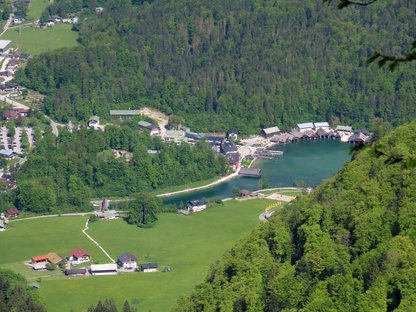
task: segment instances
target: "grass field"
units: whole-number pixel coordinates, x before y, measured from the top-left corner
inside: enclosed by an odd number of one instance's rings
[[[31,0],[29,6],[27,15],[25,23],[27,21],[32,21],[36,20],[40,18],[42,13],[50,3],[48,0]]]
[[[13,44],[13,47],[18,47],[20,52],[35,55],[45,52],[65,47],[72,47],[78,45],[77,39],[78,33],[71,30],[72,25],[60,23],[51,28],[44,29],[28,27],[22,27],[20,34],[18,28],[9,29],[5,34],[1,36],[1,39],[5,39],[12,40]]]
[[[141,229],[127,224],[121,220],[96,222],[90,225],[89,234],[101,244],[114,259],[123,252],[135,253],[140,262],[157,262],[161,269],[169,267],[173,270],[168,273],[127,273],[116,276],[108,276],[77,278],[50,277],[42,280],[40,294],[47,304],[48,311],[85,311],[87,307],[101,299],[114,298],[120,306],[126,299],[141,311],[168,311],[173,307],[180,296],[189,294],[197,283],[202,282],[210,265],[239,240],[250,232],[259,221],[258,216],[271,201],[265,200],[255,200],[243,202],[229,201],[222,206],[217,206],[200,213],[187,216],[175,214],[164,214],[159,216],[159,220],[153,229]],[[1,233],[0,248],[8,251],[8,255],[0,260],[1,265],[16,270],[19,261],[26,259],[33,254],[42,253],[52,250],[59,252],[67,252],[69,247],[84,247],[94,255],[99,254],[97,258],[101,260],[101,254],[81,236],[84,218],[80,217],[56,217],[56,218],[14,222],[14,229]],[[25,238],[31,233],[36,233],[29,240]]]
[[[0,258],[0,267],[9,268],[23,274],[28,277],[39,277],[49,273],[33,271],[30,267],[23,265],[22,262],[31,258],[30,256],[46,254],[49,252],[55,252],[64,257],[70,249],[83,248],[87,250],[91,253],[93,258],[100,262],[108,262],[107,258],[98,247],[86,238],[81,232],[88,217],[75,216],[73,217],[60,217],[18,221],[10,223],[10,229],[0,233],[0,250],[2,250]]]

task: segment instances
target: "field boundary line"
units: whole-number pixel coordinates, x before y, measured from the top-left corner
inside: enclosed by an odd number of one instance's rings
[[[89,220],[87,220],[85,226],[85,227],[82,231],[87,237],[89,239],[95,244],[96,244],[101,251],[114,263],[115,263],[115,261],[105,250],[100,244],[96,241],[87,233],[85,232],[89,229],[88,224]]]

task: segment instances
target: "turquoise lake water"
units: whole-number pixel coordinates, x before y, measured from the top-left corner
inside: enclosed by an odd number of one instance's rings
[[[272,160],[257,160],[253,167],[262,169],[262,176],[268,181],[269,187],[278,187],[293,186],[294,182],[298,181],[302,181],[308,186],[317,186],[325,179],[332,177],[351,157],[348,149],[352,146],[334,139],[325,140],[305,141],[277,146],[276,149],[284,151],[284,155]],[[240,177],[215,186],[198,191],[165,198],[163,200],[166,205],[185,203],[190,200],[199,199],[213,200],[231,197],[233,188],[246,189],[252,191],[259,189],[260,179],[244,177]]]

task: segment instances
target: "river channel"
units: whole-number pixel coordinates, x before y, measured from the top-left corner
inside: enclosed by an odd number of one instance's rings
[[[276,149],[284,151],[283,156],[270,160],[257,160],[253,167],[262,169],[262,177],[266,179],[270,187],[279,187],[292,186],[297,182],[302,182],[308,186],[317,186],[325,179],[332,177],[350,158],[349,151],[351,145],[335,140],[331,139],[327,140],[303,141],[300,142],[277,146]],[[260,189],[260,179],[243,177],[239,177],[213,187],[197,191],[164,198],[163,201],[166,205],[174,204],[178,205],[183,204],[190,200],[200,199],[213,200],[231,197],[233,188],[246,189],[252,191]]]

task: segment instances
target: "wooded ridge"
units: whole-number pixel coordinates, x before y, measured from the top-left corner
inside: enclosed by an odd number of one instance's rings
[[[101,4],[105,9],[97,15],[88,0],[77,5],[85,8],[80,16],[79,35],[81,47],[50,52],[33,58],[17,77],[19,83],[48,95],[44,107],[45,112],[62,121],[70,119],[86,120],[93,115],[108,116],[110,108],[138,108],[146,105],[185,117],[187,125],[196,131],[224,131],[233,126],[243,133],[257,133],[260,127],[278,125],[282,128],[288,128],[299,122],[325,120],[335,124],[346,123],[355,126],[371,126],[375,118],[380,118],[397,126],[416,117],[415,65],[402,66],[393,73],[365,63],[375,50],[386,54],[402,55],[413,41],[416,3],[402,0],[393,2],[379,1],[368,7],[352,7],[339,13],[334,3],[330,5],[317,1],[290,0],[246,1],[233,2],[222,0],[177,0],[148,2],[142,1],[113,0]],[[65,1],[57,1],[53,12],[58,12],[60,3]]]

